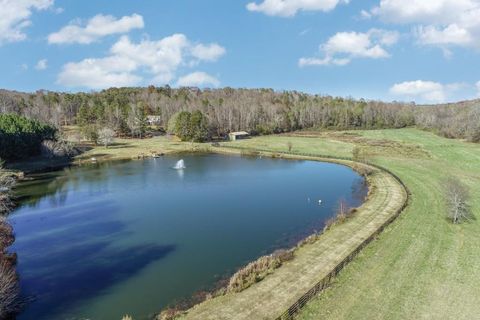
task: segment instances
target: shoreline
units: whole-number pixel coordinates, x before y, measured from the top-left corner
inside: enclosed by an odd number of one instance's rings
[[[301,308],[305,304],[319,292],[323,290],[345,265],[352,260],[354,256],[388,225],[396,219],[408,204],[410,192],[401,180],[387,169],[377,165],[356,162],[347,158],[341,158],[314,156],[289,153],[285,152],[274,152],[263,150],[258,150],[252,149],[252,151],[259,151],[258,155],[282,159],[303,160],[325,162],[338,164],[346,166],[359,173],[358,166],[371,168],[375,170],[377,174],[382,173],[391,177],[399,184],[404,195],[404,199],[395,211],[393,215],[372,231],[368,237],[362,242],[338,264],[333,267],[327,275],[318,282],[309,290],[291,304],[283,313],[273,317],[275,319],[291,319]],[[236,300],[231,296],[239,295],[249,290],[254,290],[254,287],[267,281],[284,267],[280,267],[257,282],[239,292],[225,294],[214,297],[195,305],[187,310],[183,310],[176,314],[168,315],[169,317],[158,315],[156,319],[175,319],[178,317],[182,319],[195,319],[199,317],[203,319],[222,319],[226,316],[215,316],[212,312],[215,307],[211,308],[207,305],[215,304],[214,300]],[[305,245],[307,246],[322,242],[322,237],[330,231],[326,230],[323,232],[313,234],[300,241],[297,245],[287,250],[293,250],[294,253]],[[357,210],[362,211],[368,204],[371,198],[375,197],[375,192],[378,192],[379,187],[374,179],[371,180],[365,177],[369,190],[369,194],[366,200]],[[256,314],[249,311],[247,317],[242,317],[239,313],[229,310],[224,313],[229,315],[227,319],[251,319],[257,317],[265,317],[265,314]],[[241,154],[242,148],[218,147],[214,153],[233,154]],[[220,301],[218,307],[224,307],[229,301]],[[343,227],[343,223],[334,227],[333,230]],[[262,300],[254,302],[252,299],[251,303],[262,304]],[[296,258],[292,258],[294,263]],[[249,305],[246,303],[245,308]]]
[[[347,158],[323,157],[316,155],[297,154],[288,152],[275,152],[264,150],[241,148],[234,146],[214,146],[202,144],[200,145],[196,144],[180,150],[168,151],[162,152],[162,155],[174,155],[184,153],[207,153],[233,155],[238,155],[242,156],[244,151],[251,151],[256,153],[252,155],[244,154],[247,156],[262,156],[281,159],[292,160],[302,160],[315,161],[339,164],[348,167],[364,178],[367,183],[369,191],[368,197],[362,205],[359,210],[369,201],[370,193],[374,193],[376,188],[369,179],[360,173],[359,167],[367,167],[376,170],[383,171],[391,175],[403,185],[400,179],[384,168],[375,165],[357,162]],[[53,171],[67,167],[82,165],[82,163],[92,163],[89,159],[88,155],[83,154],[78,157],[66,162],[64,161],[55,166],[46,166],[42,168],[38,168],[34,171],[28,173]],[[106,157],[102,157],[96,160],[95,163],[113,162],[117,161],[150,159],[150,157],[142,153],[137,156],[129,157],[116,156]],[[287,250],[295,252],[306,242],[313,237],[316,239],[313,242],[321,241],[322,236],[325,232],[311,234],[297,244]],[[212,298],[208,294],[205,301],[199,303],[195,303],[191,308],[187,310],[187,319],[189,312],[208,302],[218,298]],[[282,267],[281,266],[272,273],[267,274],[259,283],[265,281]],[[405,203],[408,201],[408,191],[404,185],[407,196]],[[234,295],[239,293],[230,293],[219,296]],[[240,292],[249,290],[250,286]],[[258,259],[250,263],[255,263]],[[260,259],[266,256],[258,258]]]

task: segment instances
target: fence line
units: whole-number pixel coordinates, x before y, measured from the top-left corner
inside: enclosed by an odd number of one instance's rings
[[[318,282],[292,305],[274,320],[287,320],[291,319],[299,312],[301,308],[315,296],[326,288],[331,282],[334,277],[365,247],[385,229],[390,224],[400,215],[409,203],[410,195],[409,189],[399,177],[388,169],[382,166],[366,161],[362,163],[386,172],[392,176],[404,189],[407,196],[406,200],[400,208],[374,232],[354,249],[349,255],[333,268],[333,270]],[[255,149],[238,146],[226,146],[222,145],[223,148],[227,148],[262,152],[284,155],[293,155],[325,159],[337,160],[354,161],[354,158],[344,157],[334,157],[329,155],[325,155],[310,153],[306,153],[279,151],[264,149]]]

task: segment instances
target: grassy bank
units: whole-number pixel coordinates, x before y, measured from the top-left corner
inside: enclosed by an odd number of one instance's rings
[[[344,223],[334,227],[323,234],[316,241],[297,248],[294,259],[287,262],[263,280],[238,293],[229,293],[207,301],[194,307],[185,315],[184,319],[275,319],[292,306],[306,293],[319,284],[322,286],[328,283],[334,269],[353,257],[356,253],[371,237],[378,229],[399,212],[406,200],[406,193],[401,184],[390,175],[380,170],[377,170],[369,176],[369,182],[375,190],[364,205],[362,205],[354,215]],[[318,159],[306,157],[303,159],[316,160]],[[348,161],[338,161],[348,165]]]
[[[8,163],[8,169],[14,172],[18,171],[27,173],[54,169],[67,166],[73,164],[80,164],[86,162],[91,162],[93,157],[98,161],[108,161],[138,159],[148,158],[155,154],[166,154],[184,152],[196,152],[209,149],[209,144],[184,143],[176,141],[173,137],[161,136],[147,139],[123,139],[117,138],[113,144],[107,147],[85,143],[78,145],[83,153],[72,159],[36,157],[25,160]]]
[[[455,176],[468,186],[473,196],[471,203],[473,213],[478,218],[480,210],[480,199],[474,196],[480,192],[480,145],[442,138],[430,133],[413,129],[387,130],[319,133],[315,132],[303,132],[286,135],[258,137],[242,141],[223,143],[227,148],[214,148],[207,144],[202,145],[177,142],[165,137],[142,140],[117,140],[115,145],[108,148],[96,147],[77,158],[76,161],[89,161],[92,156],[98,160],[133,159],[164,153],[208,150],[237,153],[241,150],[248,154],[257,150],[269,150],[274,153],[290,152],[294,154],[306,154],[335,157],[351,157],[355,150],[372,162],[387,168],[400,177],[410,190],[411,194],[409,205],[402,215],[351,261],[336,278],[330,287],[311,301],[301,312],[300,319],[476,319],[480,312],[478,301],[480,290],[478,283],[480,276],[480,248],[477,241],[480,230],[479,220],[473,220],[460,225],[452,225],[446,218],[446,209],[442,189],[444,179],[448,176]],[[208,306],[196,309],[201,319],[257,319],[270,318],[295,299],[296,292],[307,290],[305,277],[319,272],[324,267],[320,254],[335,255],[343,244],[355,238],[349,229],[342,231],[342,225],[332,229],[339,237],[328,242],[320,240],[318,250],[284,265],[265,280],[240,293],[241,300],[229,295],[210,301]],[[354,230],[365,228],[365,222],[358,218],[348,222],[345,226],[358,222]],[[386,211],[379,206],[371,212],[370,220]],[[260,315],[253,313],[260,308],[272,310],[272,313]],[[392,197],[383,193],[378,194],[384,197]]]
[[[405,182],[412,194],[410,204],[403,214],[342,271],[330,288],[309,303],[298,318],[304,319],[476,319],[480,311],[478,301],[480,294],[478,283],[480,276],[480,248],[478,244],[479,221],[475,220],[459,225],[453,225],[445,219],[446,208],[442,192],[443,180],[448,176],[455,176],[468,186],[473,195],[480,193],[480,145],[442,138],[432,134],[414,129],[359,131],[344,133],[304,133],[292,135],[262,137],[234,143],[234,146],[285,151],[291,141],[293,152],[315,153],[336,156],[349,156],[356,145],[374,162],[391,170]],[[471,203],[473,213],[478,218],[480,207],[480,198],[473,197]]]

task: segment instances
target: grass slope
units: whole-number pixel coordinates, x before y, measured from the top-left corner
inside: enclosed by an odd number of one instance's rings
[[[457,176],[468,186],[472,194],[471,208],[478,219],[480,208],[480,199],[476,196],[480,191],[480,145],[442,138],[430,133],[412,129],[397,130],[357,131],[348,134],[330,133],[318,134],[298,134],[294,136],[263,137],[239,142],[242,146],[286,151],[288,141],[293,144],[293,151],[342,156],[350,155],[355,144],[370,154],[374,163],[387,167],[401,178],[411,191],[411,203],[404,213],[342,271],[332,286],[307,305],[297,319],[478,319],[480,312],[480,246],[479,242],[480,222],[475,220],[461,225],[451,225],[445,218],[445,205],[442,193],[442,180],[449,175]]]
[[[457,176],[470,188],[472,195],[471,203],[474,214],[478,217],[480,213],[480,198],[476,197],[480,191],[480,145],[442,138],[430,133],[414,129],[357,131],[343,133],[333,132],[324,133],[310,132],[261,137],[225,144],[252,149],[263,149],[286,152],[291,141],[293,153],[307,153],[340,157],[350,157],[355,146],[369,154],[372,161],[389,169],[399,176],[412,193],[410,205],[401,216],[380,235],[377,241],[370,243],[339,275],[332,286],[308,304],[298,318],[303,320],[310,319],[479,319],[480,309],[480,245],[479,241],[480,221],[476,220],[460,225],[451,225],[445,218],[445,205],[442,193],[442,180],[449,175]],[[148,155],[152,151],[165,153],[207,148],[207,145],[183,144],[162,137],[146,140],[117,140],[117,145],[106,149],[102,147],[94,148],[81,158],[86,159],[93,156],[103,159],[135,158],[142,154]],[[250,302],[260,305],[263,300]]]
[[[294,260],[286,263],[272,274],[260,282],[239,293],[228,294],[209,300],[191,309],[185,317],[187,319],[274,319],[279,316],[322,279],[326,277],[337,265],[353,252],[400,209],[406,200],[406,193],[402,185],[389,174],[377,170],[370,178],[370,182],[377,189],[368,200],[349,221],[333,228],[321,236],[319,240],[312,244],[307,244],[296,251]]]

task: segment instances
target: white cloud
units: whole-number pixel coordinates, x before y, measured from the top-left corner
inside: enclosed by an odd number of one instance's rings
[[[259,4],[252,2],[247,4],[247,9],[250,11],[261,12],[265,14],[270,16],[274,16],[289,17],[294,16],[300,11],[323,11],[325,12],[333,10],[338,4],[343,3],[348,3],[350,0],[264,0]]]
[[[22,41],[27,37],[24,31],[25,28],[31,25],[30,17],[32,14],[33,10],[45,10],[54,5],[54,0],[0,0],[0,45],[4,43]]]
[[[86,87],[94,89],[101,89],[111,87],[133,86],[139,84],[142,78],[132,73],[132,71],[136,69],[136,65],[130,61],[115,57],[106,57],[108,58],[96,59],[86,59],[76,63],[69,63],[65,65],[58,77],[58,83],[70,87]]]
[[[390,93],[396,96],[400,96],[404,98],[423,101],[431,103],[445,102],[449,95],[465,86],[464,84],[460,83],[444,84],[437,82],[429,81],[418,80],[414,81],[410,81],[394,84],[390,89]]]
[[[215,61],[226,53],[226,52],[225,48],[224,48],[219,45],[215,43],[207,45],[200,44],[193,46],[192,51],[191,49],[192,56],[200,60],[209,61]]]
[[[35,67],[36,70],[43,70],[47,69],[48,65],[48,63],[47,59],[42,59],[38,61]]]
[[[28,70],[29,66],[28,68],[28,64],[24,63],[22,64],[20,65],[22,66],[20,66],[23,71],[24,71]]]
[[[142,29],[144,26],[143,16],[137,14],[133,14],[130,16],[125,16],[118,19],[113,16],[100,14],[93,17],[83,26],[81,22],[77,21],[72,22],[57,32],[53,33],[48,36],[48,42],[51,44],[61,44],[70,43],[89,44],[103,37],[114,34],[122,34],[134,29]]]
[[[179,78],[177,82],[177,86],[184,87],[199,87],[210,86],[217,87],[221,84],[220,83],[218,79],[204,72],[194,72]]]
[[[401,24],[414,24],[414,34],[420,44],[427,45],[434,45],[442,47],[446,45],[453,45],[480,48],[480,5],[480,0],[413,0],[409,1],[401,0],[381,0],[379,5],[371,10],[370,14],[378,17],[385,22]]]
[[[349,63],[355,58],[369,58],[373,59],[386,58],[390,56],[384,47],[393,45],[398,41],[399,35],[397,32],[377,29],[372,29],[365,33],[351,32],[340,32],[329,38],[325,43],[320,46],[320,51],[324,57],[322,58],[313,57],[309,58],[301,58],[299,61],[299,66],[328,65],[345,65]]]
[[[461,45],[468,45],[473,42],[472,36],[469,31],[465,29],[460,27],[456,24],[451,24],[444,28],[437,27],[432,25],[426,26],[419,26],[415,28],[415,34],[420,43],[428,45],[446,45],[450,44]]]
[[[108,56],[101,58],[93,58],[85,59],[79,62],[72,62],[64,65],[57,79],[57,83],[70,87],[83,87],[95,89],[100,89],[109,87],[132,86],[141,84],[147,76],[151,84],[168,84],[175,78],[177,70],[181,67],[188,67],[203,62],[216,61],[226,50],[217,44],[192,44],[184,34],[175,34],[157,41],[145,40],[135,44],[126,36],[122,36],[111,48]],[[200,50],[202,54],[194,54],[195,49],[200,47],[206,50]]]

